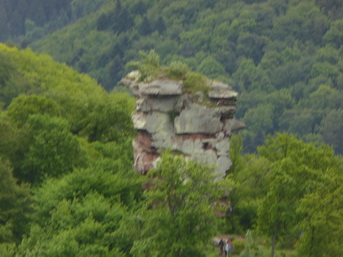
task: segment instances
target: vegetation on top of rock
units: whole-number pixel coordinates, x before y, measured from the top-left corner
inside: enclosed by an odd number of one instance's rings
[[[133,61],[128,64],[129,68],[136,69],[140,72],[139,76],[138,81],[150,82],[157,79],[165,79],[178,80],[183,81],[183,92],[194,94],[200,91],[204,93],[205,97],[210,89],[208,85],[208,79],[204,75],[194,72],[185,64],[179,61],[172,62],[169,66],[160,66],[160,56],[153,50],[148,52],[140,51],[141,61]]]

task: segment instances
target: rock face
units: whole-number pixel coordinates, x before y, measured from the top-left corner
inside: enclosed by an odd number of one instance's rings
[[[216,169],[216,176],[223,177],[232,165],[229,154],[231,132],[239,129],[244,128],[244,124],[238,121],[233,118],[236,108],[236,103],[237,93],[231,89],[228,85],[214,81],[209,81],[208,85],[210,89],[207,96],[200,92],[193,94],[188,94],[183,92],[183,82],[164,79],[166,80],[156,80],[150,83],[137,82],[132,74],[130,74],[120,82],[130,88],[133,95],[137,97],[136,108],[132,116],[133,123],[135,128],[138,132],[137,138],[133,141],[134,155],[134,168],[139,172],[144,174],[154,167],[154,163],[159,157],[160,150],[169,149],[182,154],[187,158],[208,165],[215,165]]]

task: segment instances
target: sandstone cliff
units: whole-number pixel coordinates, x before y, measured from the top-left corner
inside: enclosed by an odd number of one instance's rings
[[[138,132],[138,137],[133,141],[134,155],[134,168],[141,173],[145,174],[152,168],[161,151],[165,149],[170,149],[178,153],[182,154],[186,157],[204,164],[216,166],[216,175],[219,177],[224,176],[231,166],[231,162],[229,153],[231,132],[244,127],[242,123],[233,118],[236,108],[236,103],[237,93],[231,89],[228,85],[215,81],[208,81],[209,90],[207,92],[185,93],[183,89],[183,82],[166,79],[158,79],[148,83],[138,82],[134,71],[125,78],[121,80],[121,84],[129,87],[133,95],[138,98],[136,104],[136,108],[132,116],[133,123],[135,128]]]

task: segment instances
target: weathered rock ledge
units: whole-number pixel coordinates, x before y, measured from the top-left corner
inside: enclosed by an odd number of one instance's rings
[[[151,83],[138,82],[135,78],[134,73],[130,73],[126,78],[122,79],[120,83],[130,88],[133,95],[138,98],[136,104],[136,108],[132,116],[133,123],[135,128],[138,132],[138,137],[133,141],[134,155],[134,168],[139,172],[144,174],[153,168],[155,162],[159,156],[160,150],[166,149],[170,149],[185,155],[185,157],[204,164],[216,166],[216,175],[220,177],[224,176],[231,166],[229,150],[230,146],[230,138],[232,131],[244,128],[244,124],[233,118],[236,108],[237,92],[233,91],[228,85],[215,81],[209,81],[208,85],[210,89],[207,96],[200,92],[193,94],[183,93],[183,82],[165,79],[152,81]]]

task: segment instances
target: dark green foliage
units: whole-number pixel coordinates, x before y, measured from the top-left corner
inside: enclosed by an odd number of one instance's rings
[[[26,86],[26,90],[30,88],[23,79],[22,75],[18,71],[15,63],[8,54],[4,52],[0,52],[0,102],[6,107],[8,106],[12,99],[24,91]]]
[[[23,0],[15,0],[11,1],[5,0],[0,0],[0,6],[2,6],[0,13],[0,41],[4,42],[10,39],[13,39],[20,42],[21,46],[25,47],[33,41],[41,38],[45,35],[63,27],[84,16],[99,9],[107,0],[99,0],[95,1],[87,0],[49,0],[51,1],[33,0],[29,1]]]
[[[176,110],[171,110],[173,111],[169,111],[168,113],[170,121],[173,123],[176,117],[180,115],[180,111]]]
[[[104,30],[111,29],[115,34],[124,32],[131,28],[134,25],[132,16],[131,15],[127,9],[121,5],[120,0],[117,0],[115,5],[114,10],[111,11],[107,13],[102,14],[97,21],[97,29],[100,30]]]
[[[343,140],[341,130],[342,132],[343,122],[343,109],[338,109],[340,110],[333,110],[328,113],[326,117],[323,118],[320,125],[321,129],[321,133],[325,142],[326,142],[333,147],[335,151],[339,153],[343,152]]]
[[[335,21],[332,23],[330,28],[324,36],[325,37],[323,39],[327,42],[332,44],[336,46],[336,47],[340,47],[342,45],[343,39],[343,23],[342,19]]]
[[[142,35],[148,35],[153,31],[153,27],[152,27],[151,23],[146,16],[144,16],[142,21],[139,27],[138,28],[138,32]]]
[[[265,45],[265,39],[261,37],[251,33],[243,33],[238,37],[237,41],[237,45],[238,45],[237,49],[237,53],[239,56],[243,56],[247,58],[253,59],[255,64],[259,63],[263,55],[263,49]]]
[[[200,73],[205,75],[207,76],[211,76],[217,78],[219,78],[226,73],[224,67],[214,58],[210,56],[209,56],[202,60],[202,61],[197,69]]]
[[[130,9],[131,12],[135,15],[142,15],[146,13],[148,8],[148,4],[142,1],[139,1],[133,5]]]
[[[155,25],[155,30],[159,32],[161,34],[167,29],[164,19],[161,17],[160,16]]]
[[[19,155],[23,155],[23,159],[19,161],[20,165],[19,169],[16,172],[16,176],[25,181],[33,183],[34,182],[40,182],[45,176],[50,177],[50,176],[54,177],[59,176],[64,173],[71,172],[73,168],[80,164],[80,148],[77,139],[70,133],[68,125],[64,120],[56,118],[51,118],[45,115],[31,115],[27,122],[27,127],[28,131],[27,136],[24,140],[29,142],[29,146]]]
[[[237,114],[251,127],[240,137],[232,136],[230,153],[233,164],[228,179],[214,180],[211,169],[169,154],[163,155],[161,161],[148,176],[143,177],[132,171],[133,156],[131,144],[134,134],[130,115],[134,107],[134,99],[123,93],[109,94],[86,75],[82,75],[44,55],[38,56],[31,51],[0,45],[0,62],[4,104],[0,112],[0,256],[6,256],[158,256],[216,256],[217,252],[210,242],[212,236],[218,235],[218,213],[222,215],[226,208],[227,216],[221,219],[219,228],[222,233],[233,232],[243,235],[247,229],[255,229],[273,239],[277,255],[281,247],[296,247],[298,256],[341,256],[343,232],[342,219],[342,158],[335,155],[331,148],[320,143],[324,139],[335,147],[336,151],[341,151],[340,137],[342,100],[340,82],[342,63],[339,57],[342,50],[328,44],[303,60],[304,51],[296,46],[282,48],[265,40],[266,44],[273,49],[263,56],[259,64],[252,59],[240,59],[229,69],[239,68],[230,79],[243,91]],[[133,63],[141,72],[143,80],[159,77],[183,80],[189,92],[206,91],[206,77],[190,70],[200,63],[199,69],[223,76],[222,64],[227,62],[219,53],[236,58],[232,51],[225,51],[209,56],[202,50],[189,59],[173,55],[168,56],[169,67],[163,65],[163,58],[153,51],[143,52],[141,61]],[[114,47],[107,44],[111,30],[88,34],[89,43],[100,35],[104,48],[100,48],[103,68],[114,70],[122,65],[126,56],[126,47],[131,39],[129,34],[121,33]],[[276,90],[270,79],[276,68],[290,63],[299,64],[294,68],[301,69],[300,60],[307,67],[306,83],[295,73],[296,83],[285,89],[280,81]],[[251,233],[247,233],[243,255],[266,256],[266,248],[256,246],[257,239],[252,243]],[[77,55],[86,70],[92,70],[86,65],[91,55],[88,47],[75,42]],[[311,143],[306,143],[289,134],[277,134],[273,137],[267,135],[277,129],[297,132]],[[251,152],[259,144],[259,155],[241,155],[248,141]],[[145,38],[146,47],[162,36],[153,31],[151,39]],[[223,196],[230,201],[230,208],[215,204]],[[237,253],[243,248],[243,241],[234,240]],[[166,52],[169,46],[178,49],[171,39],[163,46]],[[237,30],[249,30],[253,23],[246,23]],[[170,5],[171,11],[185,13],[176,6]],[[269,241],[261,238],[259,243],[265,246]],[[154,21],[147,8],[146,17]],[[84,30],[90,25],[84,20]],[[172,119],[178,112],[170,112]],[[251,11],[241,16],[250,17]],[[96,64],[101,59],[94,56]],[[311,51],[318,47],[308,46]],[[31,182],[31,187],[22,182]],[[108,58],[105,51],[112,53]],[[201,39],[201,33],[194,34]],[[184,38],[193,39],[186,34]],[[122,4],[118,1],[113,6]]]
[[[1,61],[0,66],[0,86],[3,88],[7,84],[9,79],[10,79],[11,73],[12,73],[14,68],[12,63],[11,62],[9,57],[3,53],[1,53],[0,60]]]
[[[342,95],[343,84],[342,63],[338,57],[342,55],[342,3],[337,0],[324,1],[320,0],[292,1],[279,0],[259,1],[192,1],[149,1],[143,0],[109,1],[104,2],[100,9],[83,19],[31,45],[35,50],[49,53],[59,60],[72,65],[80,71],[90,73],[109,91],[129,70],[126,63],[137,60],[140,50],[148,52],[153,48],[160,57],[160,67],[177,60],[188,65],[190,69],[212,78],[229,83],[239,92],[237,118],[252,121],[251,116],[256,116],[256,120],[266,120],[266,108],[260,113],[261,107],[270,104],[269,116],[273,122],[261,123],[253,122],[254,126],[248,126],[243,141],[251,143],[244,145],[244,151],[255,152],[257,145],[261,144],[267,134],[279,131],[286,131],[300,135],[306,140],[330,143],[322,134],[321,125],[322,119],[337,107],[331,107],[321,112],[314,102],[309,106],[303,107],[301,102],[323,85],[337,89],[337,95]],[[279,103],[276,95],[283,97],[285,90],[292,99],[289,104]],[[293,125],[290,119],[296,113],[300,114]],[[32,33],[38,33],[33,25]],[[309,109],[317,109],[309,115]],[[256,110],[246,113],[250,109]]]
[[[32,200],[28,186],[24,185],[18,185],[15,178],[13,177],[12,170],[10,166],[10,163],[0,156],[0,247],[5,243],[9,243],[13,242],[18,243],[20,242],[23,234],[27,231],[28,225],[28,215],[30,211],[30,205]]]
[[[0,156],[6,157],[6,159],[13,159],[17,148],[19,147],[20,143],[20,138],[19,134],[20,130],[16,127],[16,125],[12,123],[10,119],[6,117],[4,112],[0,111]]]

